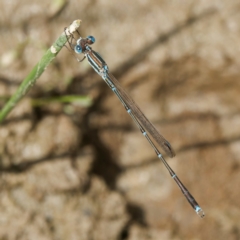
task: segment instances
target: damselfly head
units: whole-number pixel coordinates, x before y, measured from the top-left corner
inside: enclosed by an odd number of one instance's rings
[[[87,50],[92,49],[87,45],[90,45],[94,43],[95,42],[95,38],[93,36],[89,36],[85,38],[80,38],[77,40],[77,44],[75,45],[74,50],[77,54],[83,53],[87,48]]]

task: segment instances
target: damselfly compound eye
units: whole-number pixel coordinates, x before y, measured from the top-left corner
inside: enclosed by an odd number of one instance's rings
[[[92,36],[88,36],[87,39],[89,44],[93,44],[95,42],[95,38]]]
[[[75,52],[78,54],[82,53],[82,47],[80,45],[76,45],[74,48]]]

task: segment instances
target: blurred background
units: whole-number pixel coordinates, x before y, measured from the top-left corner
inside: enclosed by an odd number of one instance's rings
[[[116,97],[89,65],[86,60],[79,64],[65,47],[43,74],[32,89],[16,107],[0,127],[0,239],[57,239],[105,240],[206,239],[240,239],[240,188],[240,84],[239,77],[240,57],[240,2],[235,0],[223,1],[218,0],[212,1],[141,0],[137,1],[75,0],[35,1],[0,0],[0,107],[4,104],[54,41],[73,20],[81,19],[82,23],[79,30],[82,37],[93,35],[96,39],[93,49],[101,54],[108,64],[111,71],[121,83],[160,132],[172,145],[176,152],[176,158],[165,158],[207,214],[202,220],[195,213],[145,139],[141,134]],[[63,96],[79,96],[67,101]]]

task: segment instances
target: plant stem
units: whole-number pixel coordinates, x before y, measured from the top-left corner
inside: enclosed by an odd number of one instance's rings
[[[15,106],[26,94],[31,88],[47,67],[57,55],[65,44],[66,44],[67,40],[66,34],[68,36],[74,33],[80,26],[81,20],[75,20],[60,36],[46,52],[40,60],[25,79],[23,81],[15,93],[4,106],[1,110],[0,113],[0,122],[1,122],[5,119],[8,114]]]
[[[53,102],[60,103],[78,103],[82,105],[83,106],[89,106],[92,104],[92,100],[91,98],[87,96],[75,95],[63,95],[65,96],[54,97],[42,98],[32,99],[32,101],[31,101],[33,106],[39,106],[48,105],[51,103],[55,103]]]

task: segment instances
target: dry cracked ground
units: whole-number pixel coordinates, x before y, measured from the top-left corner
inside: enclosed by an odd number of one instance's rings
[[[112,72],[127,90],[145,114],[172,145],[176,152],[176,158],[165,158],[205,211],[205,219],[199,219],[164,167],[114,95],[85,61],[79,64],[67,49],[63,49],[53,63],[46,70],[36,84],[0,126],[0,240],[52,239],[57,240],[101,240],[210,239],[229,240],[240,239],[240,176],[240,57],[240,2],[235,0],[223,1],[203,1],[149,0],[130,1],[82,0],[57,1],[1,0],[0,5],[0,102],[1,108],[51,44],[73,20],[81,18],[80,36],[95,35],[96,41],[93,48],[103,56]],[[68,95],[81,96],[91,99],[91,103],[83,100],[63,102],[61,98]]]

